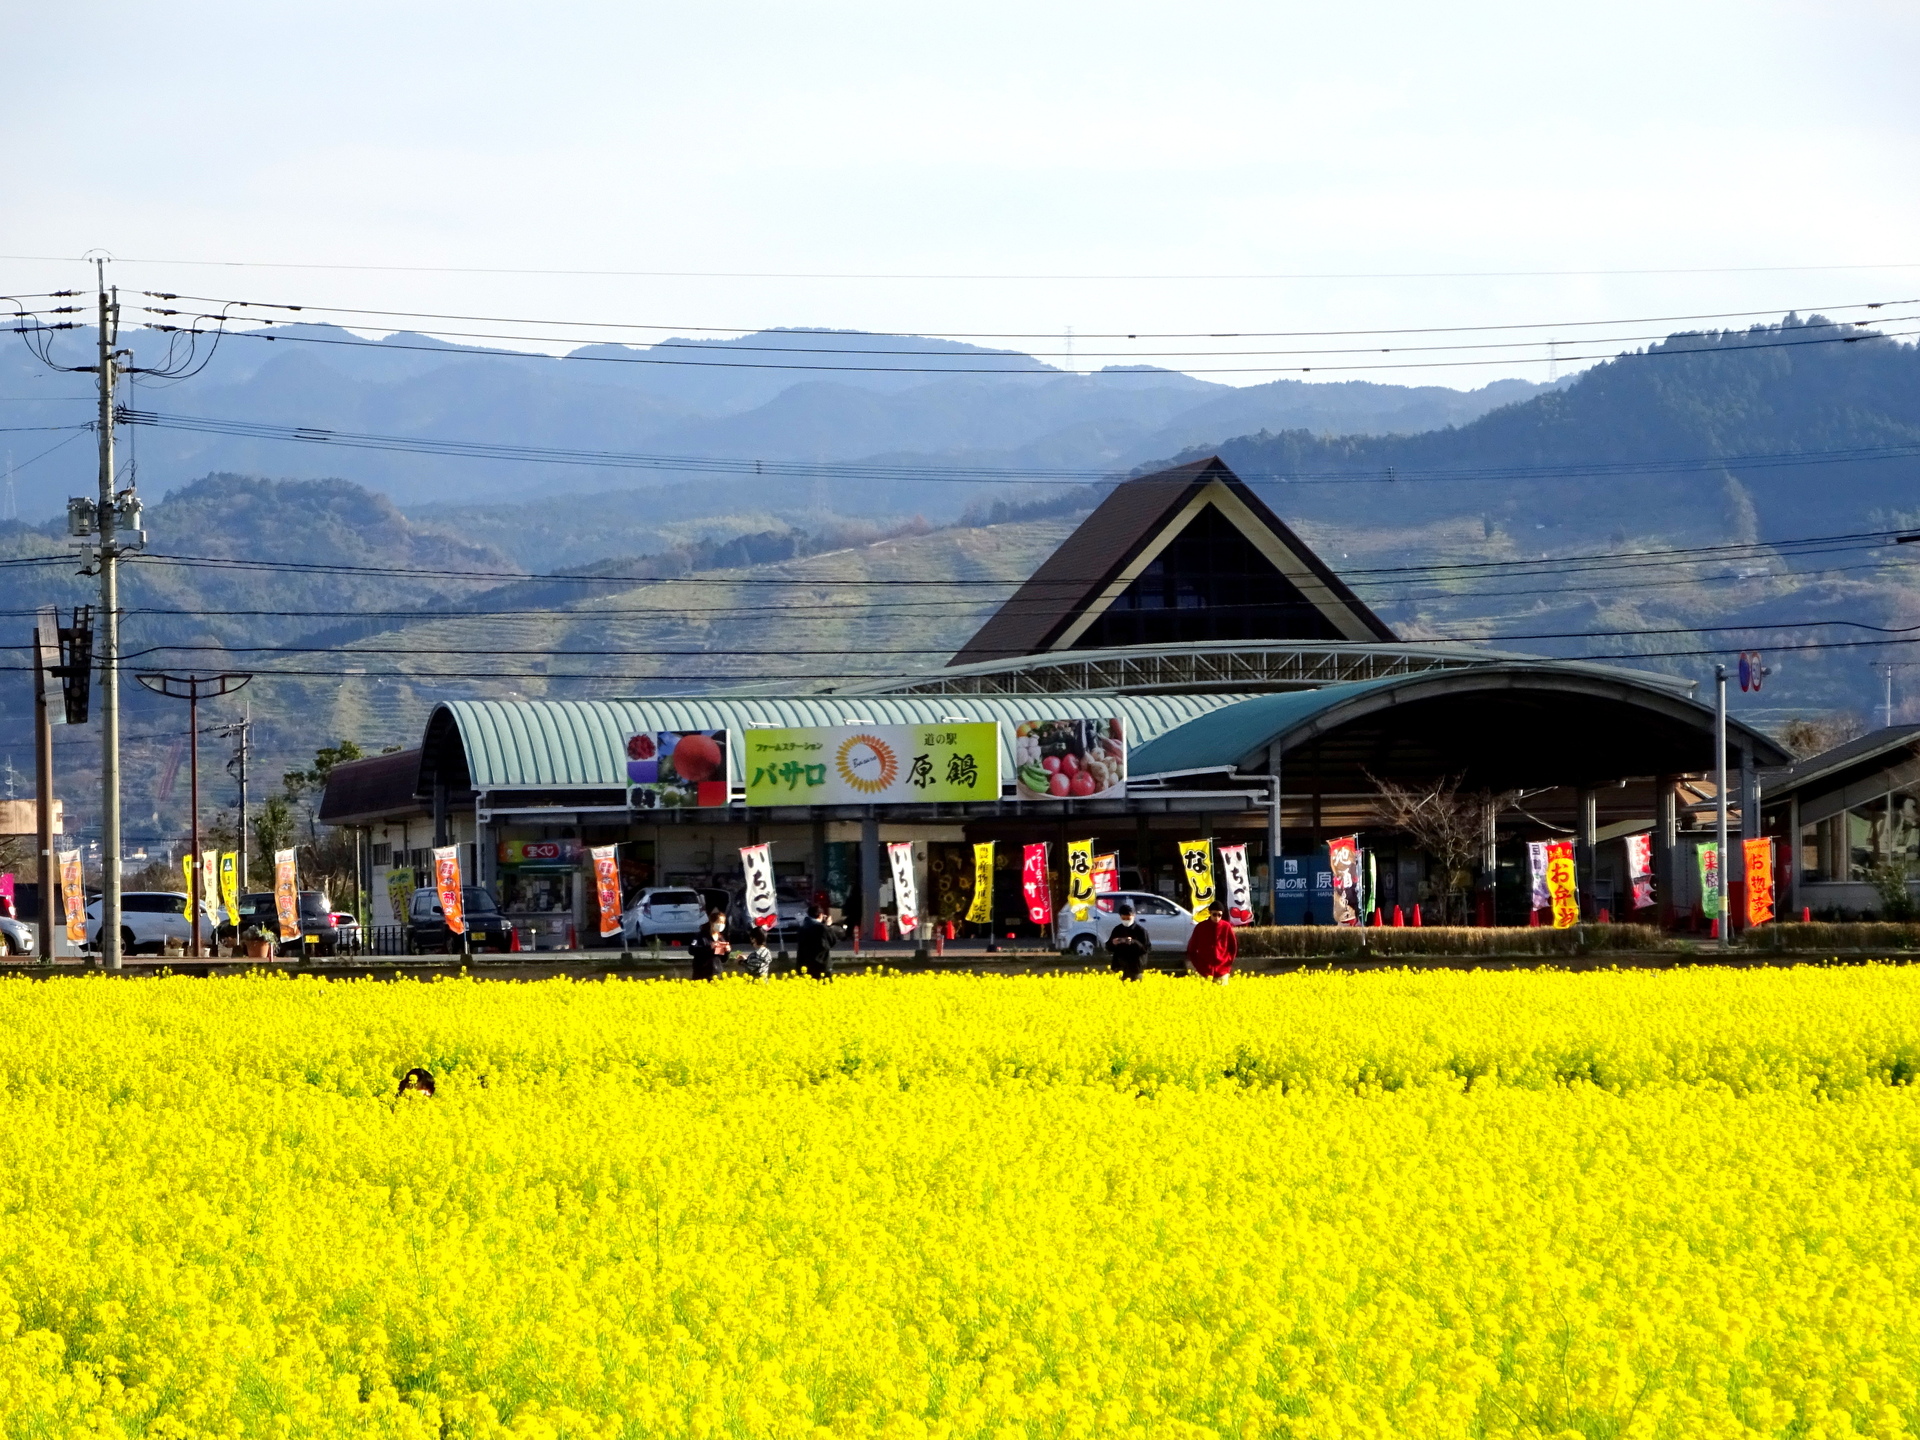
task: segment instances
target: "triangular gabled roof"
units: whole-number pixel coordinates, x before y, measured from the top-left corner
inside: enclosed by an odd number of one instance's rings
[[[1249,543],[1274,570],[1269,584],[1279,609],[1294,611],[1299,619],[1275,623],[1287,633],[1246,637],[1267,640],[1343,640],[1361,643],[1396,640],[1396,636],[1278,516],[1216,456],[1121,483],[948,663],[962,665],[1075,648],[1158,557],[1209,509]]]

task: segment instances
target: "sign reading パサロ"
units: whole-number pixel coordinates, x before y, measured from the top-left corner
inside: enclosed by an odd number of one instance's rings
[[[1000,792],[999,727],[994,723],[950,723],[866,725],[753,729],[742,734],[748,805],[889,804],[998,800]]]
[[[722,806],[729,804],[731,783],[730,756],[726,729],[713,730],[640,732],[628,737],[625,749],[629,807],[635,809],[684,808]]]
[[[1101,719],[1061,719],[1022,721],[1015,724],[1014,749],[1017,797],[1024,800],[1117,797],[1124,794],[1127,772],[1124,722],[1116,717]]]

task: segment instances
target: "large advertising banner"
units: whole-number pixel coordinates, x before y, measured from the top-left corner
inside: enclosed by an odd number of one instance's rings
[[[995,862],[995,847],[993,841],[973,844],[974,875],[972,901],[965,917],[969,923],[990,923],[993,918],[993,878]]]
[[[1774,919],[1773,841],[1769,838],[1746,839],[1743,843],[1747,926],[1756,926]]]
[[[1091,917],[1093,904],[1097,893],[1094,881],[1093,839],[1067,842],[1066,853],[1068,890],[1067,899],[1070,912],[1075,920],[1086,921]]]
[[[1180,862],[1188,884],[1193,915],[1197,921],[1207,919],[1216,898],[1211,839],[1178,842]]]
[[[1336,924],[1354,926],[1361,924],[1360,911],[1359,849],[1356,836],[1349,835],[1328,840],[1328,851],[1333,917]]]
[[[431,852],[434,866],[435,886],[444,921],[450,934],[465,934],[467,926],[464,917],[463,892],[458,849],[456,845],[434,848]]]
[[[274,852],[275,872],[274,893],[281,940],[285,942],[297,941],[302,937],[298,911],[296,852],[293,848]]]
[[[1238,926],[1248,925],[1253,921],[1250,875],[1245,844],[1220,846],[1219,855],[1225,882],[1227,918],[1230,924]]]
[[[1124,720],[1112,717],[1021,721],[1015,724],[1014,759],[1016,774],[1016,797],[1022,800],[1116,798],[1124,795],[1127,775]]]
[[[599,932],[602,937],[614,935],[622,930],[617,845],[590,847],[589,853],[595,878],[599,915]]]
[[[770,854],[770,841],[739,848],[745,884],[743,904],[750,923],[757,928],[768,929],[778,924],[777,893]]]
[[[58,853],[59,872],[68,940],[77,945],[84,944],[86,937],[86,906],[81,853],[78,849]],[[44,947],[51,952],[51,945]]]
[[[910,938],[917,929],[919,908],[914,866],[913,845],[909,842],[894,842],[887,845],[888,858],[893,881],[899,933],[902,938]]]
[[[731,788],[730,753],[726,729],[698,731],[663,731],[635,733],[627,738],[625,750],[629,808],[638,810],[727,806]]]
[[[1576,880],[1574,845],[1571,840],[1547,842],[1547,886],[1550,898],[1553,928],[1571,928],[1579,922],[1579,903]]]
[[[1000,793],[1000,737],[997,723],[952,722],[909,725],[858,725],[754,729],[743,732],[747,805],[785,805],[945,803],[998,800]]]
[[[1044,927],[1051,923],[1053,916],[1046,843],[1025,845],[1023,854],[1022,885],[1030,922]]]

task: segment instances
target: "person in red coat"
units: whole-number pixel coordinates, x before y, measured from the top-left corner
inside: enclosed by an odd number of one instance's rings
[[[1222,985],[1228,982],[1237,953],[1237,942],[1233,926],[1215,912],[1210,912],[1209,917],[1197,923],[1188,941],[1186,951],[1188,962],[1194,973]]]

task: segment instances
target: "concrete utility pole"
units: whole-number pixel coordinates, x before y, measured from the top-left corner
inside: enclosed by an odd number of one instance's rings
[[[50,964],[56,952],[55,907],[55,888],[58,871],[53,844],[52,819],[54,789],[52,747],[52,718],[48,694],[49,672],[59,661],[56,615],[41,611],[35,630],[35,697],[37,801],[37,829],[39,893],[38,918],[40,931],[39,960]]]
[[[98,261],[98,393],[99,489],[96,519],[101,597],[100,661],[102,698],[102,916],[99,934],[100,963],[109,970],[121,969],[121,853],[119,665],[114,433],[114,396],[116,383],[118,306],[117,295],[111,302],[104,281],[104,261]]]
[[[237,755],[228,767],[237,773],[239,800],[238,851],[238,886],[242,894],[249,890],[249,844],[247,830],[247,778],[250,720],[250,716],[222,729],[221,734],[237,738]]]
[[[200,700],[232,693],[243,687],[253,678],[251,674],[225,673],[209,676],[177,675],[160,672],[138,672],[136,677],[143,686],[157,694],[189,700],[190,785],[192,872],[196,878],[190,902],[193,958],[201,957],[201,918],[216,897],[208,894],[200,828],[197,706]]]
[[[1727,673],[1725,665],[1716,665],[1716,713],[1715,742],[1717,830],[1717,849],[1716,882],[1719,929],[1718,948],[1725,952],[1730,946],[1731,917],[1728,913],[1728,881],[1727,877],[1729,825],[1727,791]]]

